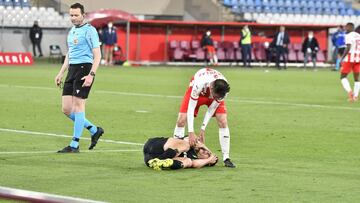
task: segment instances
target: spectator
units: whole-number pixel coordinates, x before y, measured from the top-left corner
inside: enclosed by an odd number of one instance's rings
[[[30,32],[29,36],[33,47],[33,54],[35,58],[37,56],[36,51],[36,47],[38,48],[39,52],[39,57],[41,57],[43,56],[41,48],[42,32],[42,28],[38,25],[38,21],[34,21],[34,23],[32,27],[30,28]]]
[[[277,32],[271,44],[271,47],[274,47],[276,55],[276,66],[279,70],[281,69],[280,64],[280,57],[282,57],[284,61],[284,69],[286,69],[286,65],[287,57],[286,57],[288,50],[288,46],[290,42],[290,40],[289,36],[287,32],[285,32],[285,27],[281,25],[280,30],[278,33]]]
[[[337,32],[335,32],[332,36],[332,42],[335,48],[333,53],[333,57],[335,60],[335,71],[338,71],[340,67],[340,60],[344,52],[346,47],[345,42],[345,36],[346,34],[343,26],[339,26]]]
[[[102,37],[102,41],[104,45],[105,49],[105,65],[113,65],[113,55],[114,45],[117,44],[117,37],[116,28],[113,27],[113,23],[111,22],[109,22],[107,27],[103,30]]]
[[[302,45],[302,51],[304,54],[304,68],[306,68],[306,64],[307,66],[309,56],[310,56],[313,63],[313,68],[316,68],[316,56],[319,49],[319,45],[317,40],[314,36],[314,35],[313,31],[309,31],[308,36],[304,41]]]
[[[217,65],[218,61],[218,59],[216,55],[214,46],[211,34],[211,31],[208,29],[204,34],[201,40],[201,44],[202,48],[206,50],[207,56],[208,57],[210,58],[210,65]]]
[[[243,66],[246,67],[251,67],[251,32],[248,27],[248,25],[245,25],[241,31],[240,45],[241,47],[242,52]]]

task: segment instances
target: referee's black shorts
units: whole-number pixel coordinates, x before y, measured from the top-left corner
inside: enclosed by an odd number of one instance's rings
[[[66,79],[64,83],[63,91],[62,95],[65,96],[65,95],[69,95],[77,97],[84,99],[88,98],[92,85],[94,82],[88,87],[82,87],[84,80],[80,80],[85,76],[87,76],[90,72],[92,67],[92,63],[84,63],[82,64],[70,64],[69,66],[68,73]]]
[[[166,143],[168,139],[168,138],[161,137],[157,137],[155,138],[150,138],[145,144],[143,149],[144,159],[145,164],[149,165],[148,164],[147,162],[152,159],[155,158],[159,157],[160,155],[164,153],[164,146]]]

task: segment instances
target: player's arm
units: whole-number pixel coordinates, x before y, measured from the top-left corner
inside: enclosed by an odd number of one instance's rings
[[[95,75],[100,63],[101,57],[100,45],[99,38],[98,34],[95,28],[91,28],[90,32],[90,36],[87,38],[88,42],[91,46],[92,51],[93,55],[93,62],[92,67],[90,71],[89,75],[83,77],[82,80],[84,80],[84,82],[82,86],[84,86],[86,87],[91,85],[93,81]]]
[[[214,155],[212,154],[209,158],[205,159],[198,159],[192,160],[192,168],[200,168],[210,164],[212,164],[216,162],[218,158]]]
[[[55,82],[56,86],[60,86],[61,84],[62,79],[64,74],[67,70],[69,66],[68,52],[65,57],[64,63],[63,64],[59,72],[55,78]]]
[[[349,52],[351,48],[351,44],[346,44],[346,47],[343,54],[341,58],[341,61],[343,61],[343,60]]]
[[[205,143],[205,131],[206,127],[208,124],[211,118],[214,114],[220,103],[215,100],[214,100],[209,107],[205,114],[203,122],[201,126],[200,133],[200,141],[203,143]]]
[[[188,106],[187,115],[187,122],[188,126],[189,140],[190,146],[194,146],[196,141],[196,137],[194,129],[194,114],[195,110],[198,100],[202,87],[202,86],[197,84],[194,82],[191,93]]]

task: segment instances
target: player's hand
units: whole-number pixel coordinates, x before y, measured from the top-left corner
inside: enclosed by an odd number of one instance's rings
[[[201,128],[199,135],[199,141],[204,144],[205,144],[205,130],[202,130]]]
[[[63,75],[59,73],[55,78],[55,85],[59,87],[60,87],[62,80]]]
[[[194,132],[189,132],[189,143],[191,147],[192,145],[192,147],[196,145],[196,136]]]
[[[93,81],[93,76],[89,75],[86,75],[88,76],[84,76],[84,77],[80,79],[83,80],[84,80],[84,82],[82,86],[83,87],[87,87],[91,86],[91,85]]]
[[[211,155],[208,159],[209,160],[209,164],[213,164],[217,162],[218,161],[218,157],[216,155],[212,154]]]

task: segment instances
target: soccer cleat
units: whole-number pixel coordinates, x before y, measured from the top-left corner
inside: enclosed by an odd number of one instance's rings
[[[97,127],[97,131],[91,138],[91,143],[89,147],[89,150],[92,150],[96,145],[100,137],[104,134],[104,130],[100,127]]]
[[[236,167],[231,161],[228,157],[224,162],[225,166],[225,167],[234,168]]]
[[[72,146],[68,146],[64,148],[63,149],[58,151],[57,153],[79,153],[80,151],[79,152],[79,147],[75,148],[71,147]]]
[[[358,97],[354,96],[352,100],[353,101],[355,102],[358,101]]]
[[[161,160],[157,158],[153,158],[155,159],[152,159],[148,161],[149,167],[154,169],[155,170],[161,170],[166,168],[170,168],[173,164],[173,160],[171,159],[167,159]]]
[[[348,100],[349,102],[353,102],[354,100],[354,96],[352,91],[351,90],[348,94]]]

